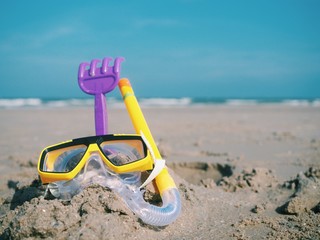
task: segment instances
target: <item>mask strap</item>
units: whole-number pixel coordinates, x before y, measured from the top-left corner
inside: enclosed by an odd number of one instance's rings
[[[154,180],[156,177],[162,170],[165,166],[165,160],[163,159],[156,159],[153,151],[150,145],[150,144],[144,135],[142,131],[140,133],[142,138],[146,145],[148,150],[149,150],[151,156],[154,161],[154,167],[152,171],[148,177],[143,184],[139,187],[140,189],[144,187]]]

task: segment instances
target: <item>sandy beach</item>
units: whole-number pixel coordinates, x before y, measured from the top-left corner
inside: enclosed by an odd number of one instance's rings
[[[213,105],[164,108],[143,108],[145,117],[162,154],[165,159],[180,192],[182,201],[182,211],[180,217],[173,223],[165,227],[151,227],[141,222],[126,206],[116,194],[99,186],[91,186],[67,203],[55,199],[44,199],[45,188],[39,183],[36,166],[39,154],[44,147],[69,139],[85,136],[94,135],[93,109],[91,107],[0,109],[0,175],[0,239],[197,239],[320,239],[320,108],[311,106],[289,106],[277,104],[264,105],[240,106]],[[135,133],[125,108],[109,108],[109,133]]]

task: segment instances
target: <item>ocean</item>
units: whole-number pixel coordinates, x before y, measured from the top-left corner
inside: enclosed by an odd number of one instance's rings
[[[192,106],[215,105],[242,106],[246,106],[271,104],[291,106],[320,107],[320,98],[304,99],[275,98],[241,99],[235,98],[138,98],[141,107],[185,107]],[[0,109],[23,108],[51,108],[74,107],[79,107],[94,106],[94,98],[70,98],[52,99],[30,98],[0,98]],[[107,107],[122,108],[125,107],[121,98],[107,97]]]

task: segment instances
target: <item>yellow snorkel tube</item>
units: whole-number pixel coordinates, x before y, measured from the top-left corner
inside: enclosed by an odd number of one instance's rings
[[[162,159],[161,155],[151,133],[143,114],[134,93],[130,83],[128,79],[124,78],[120,80],[118,85],[120,89],[123,99],[130,117],[135,129],[136,133],[139,134],[143,133],[146,138],[151,146],[151,148],[153,151],[156,159]],[[168,172],[168,168],[163,168],[159,175],[155,179],[156,185],[161,195],[166,189],[173,188],[177,188],[172,178]]]
[[[143,221],[149,224],[159,226],[163,226],[167,225],[175,220],[179,216],[181,209],[181,204],[180,195],[178,190],[175,184],[166,167],[164,167],[161,171],[155,178],[155,182],[162,199],[163,204],[161,208],[147,203],[145,203],[140,215],[138,215]],[[134,92],[128,79],[124,78],[119,81],[118,85],[125,104],[130,117],[134,127],[137,134],[143,134],[149,143],[152,150],[154,152],[155,158],[161,160],[162,158],[157,146],[153,138],[149,128],[140,107],[136,98]],[[137,213],[137,209],[133,212]],[[128,206],[131,208],[133,206]]]

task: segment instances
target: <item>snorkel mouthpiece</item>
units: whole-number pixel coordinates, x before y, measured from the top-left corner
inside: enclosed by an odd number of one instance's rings
[[[168,189],[161,194],[162,206],[158,207],[149,203],[144,200],[142,192],[138,189],[132,191],[130,188],[126,187],[117,193],[125,200],[125,201],[128,206],[144,223],[155,226],[164,226],[168,225],[178,218],[181,210],[180,195],[178,189],[174,188]]]

